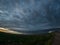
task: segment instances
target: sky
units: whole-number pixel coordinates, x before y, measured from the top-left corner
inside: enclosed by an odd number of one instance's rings
[[[27,31],[31,31],[34,30],[32,31],[37,30],[42,30],[46,29],[55,28],[59,27],[60,29],[60,1],[58,0],[0,0],[0,27],[2,27],[12,29],[16,29],[17,31],[20,30]]]

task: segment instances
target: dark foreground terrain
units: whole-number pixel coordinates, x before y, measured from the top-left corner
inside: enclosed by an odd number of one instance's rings
[[[52,45],[60,45],[60,32],[56,32],[54,37]]]
[[[20,35],[12,34],[4,33],[0,32],[0,45],[51,45],[52,43],[52,42],[53,36],[52,38],[53,35],[52,34],[42,35]]]

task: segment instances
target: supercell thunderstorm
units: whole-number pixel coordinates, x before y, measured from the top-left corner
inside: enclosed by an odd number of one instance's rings
[[[45,29],[54,28],[60,27],[59,24],[60,26],[60,19],[59,21],[60,17],[59,19],[60,13],[60,1],[58,0],[0,0],[0,27],[8,28],[12,29],[23,30],[41,30]]]

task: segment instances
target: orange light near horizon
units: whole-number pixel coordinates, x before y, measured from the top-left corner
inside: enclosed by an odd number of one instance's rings
[[[23,34],[15,31],[13,31],[8,29],[2,28],[0,28],[0,32],[8,33],[13,34]]]

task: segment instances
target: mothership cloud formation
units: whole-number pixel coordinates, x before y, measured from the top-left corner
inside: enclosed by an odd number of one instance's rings
[[[11,29],[17,31],[23,31],[21,32],[26,31],[24,32],[28,31],[26,32],[33,31],[39,31],[37,30],[41,31],[40,30],[44,31],[46,29],[59,28],[60,28],[60,1],[58,0],[0,0],[0,27],[5,28]]]

